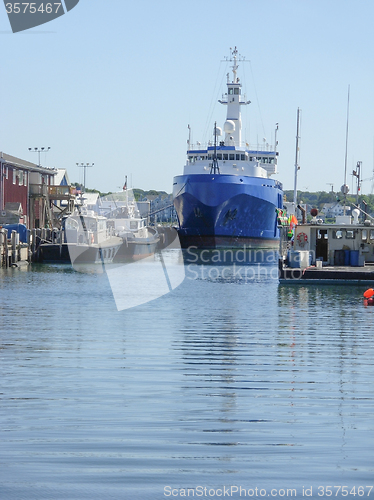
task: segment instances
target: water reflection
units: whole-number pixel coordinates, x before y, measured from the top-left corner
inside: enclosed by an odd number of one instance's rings
[[[52,498],[164,498],[163,486],[241,484],[245,487],[300,487],[305,484],[357,484],[372,477],[372,444],[374,433],[372,414],[373,343],[372,332],[374,308],[363,308],[361,287],[282,286],[261,274],[256,280],[187,279],[169,294],[130,310],[117,312],[106,275],[81,274],[58,267],[4,276],[0,286],[2,403],[0,413],[3,432],[0,459],[6,466],[0,475],[0,482],[10,500],[19,498],[40,499],[41,485],[47,485]]]

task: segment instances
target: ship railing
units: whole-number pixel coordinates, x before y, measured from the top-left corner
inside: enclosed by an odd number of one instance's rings
[[[271,152],[275,150],[273,145],[266,143],[250,144],[247,142],[242,142],[239,144],[232,144],[236,147],[239,147],[252,152],[256,152],[260,154]],[[202,143],[198,142],[196,143],[192,143],[188,145],[188,151],[205,151],[209,147],[214,147],[214,143],[210,141],[207,143]],[[217,149],[220,146],[219,141],[217,145]]]

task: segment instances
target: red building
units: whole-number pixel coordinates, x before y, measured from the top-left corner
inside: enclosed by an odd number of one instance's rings
[[[53,186],[54,182],[53,179],[57,172],[57,169],[45,168],[18,158],[0,152],[0,224],[11,223],[17,222],[14,219],[18,217],[18,222],[24,223],[29,228],[40,227],[44,227],[48,224],[50,207],[48,186]],[[17,202],[20,206],[17,212],[12,210]]]

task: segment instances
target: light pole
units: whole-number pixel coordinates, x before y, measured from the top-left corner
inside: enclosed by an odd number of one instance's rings
[[[86,169],[94,166],[94,163],[80,163],[82,164],[76,163],[77,167],[85,169],[84,170],[84,181],[83,192],[85,192],[86,180]]]
[[[36,147],[34,148],[27,148],[32,152],[37,152],[38,154],[38,164],[39,168],[41,166],[40,161],[40,153],[43,152],[47,153],[52,148],[48,147],[49,148],[44,147],[40,148]]]

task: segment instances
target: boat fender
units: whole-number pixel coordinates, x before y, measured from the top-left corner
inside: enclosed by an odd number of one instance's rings
[[[308,241],[308,237],[306,233],[302,232],[301,232],[297,234],[297,239],[299,246],[304,247],[304,246]]]
[[[374,295],[374,289],[372,288],[370,288],[364,292],[363,296],[368,299],[373,297]]]

